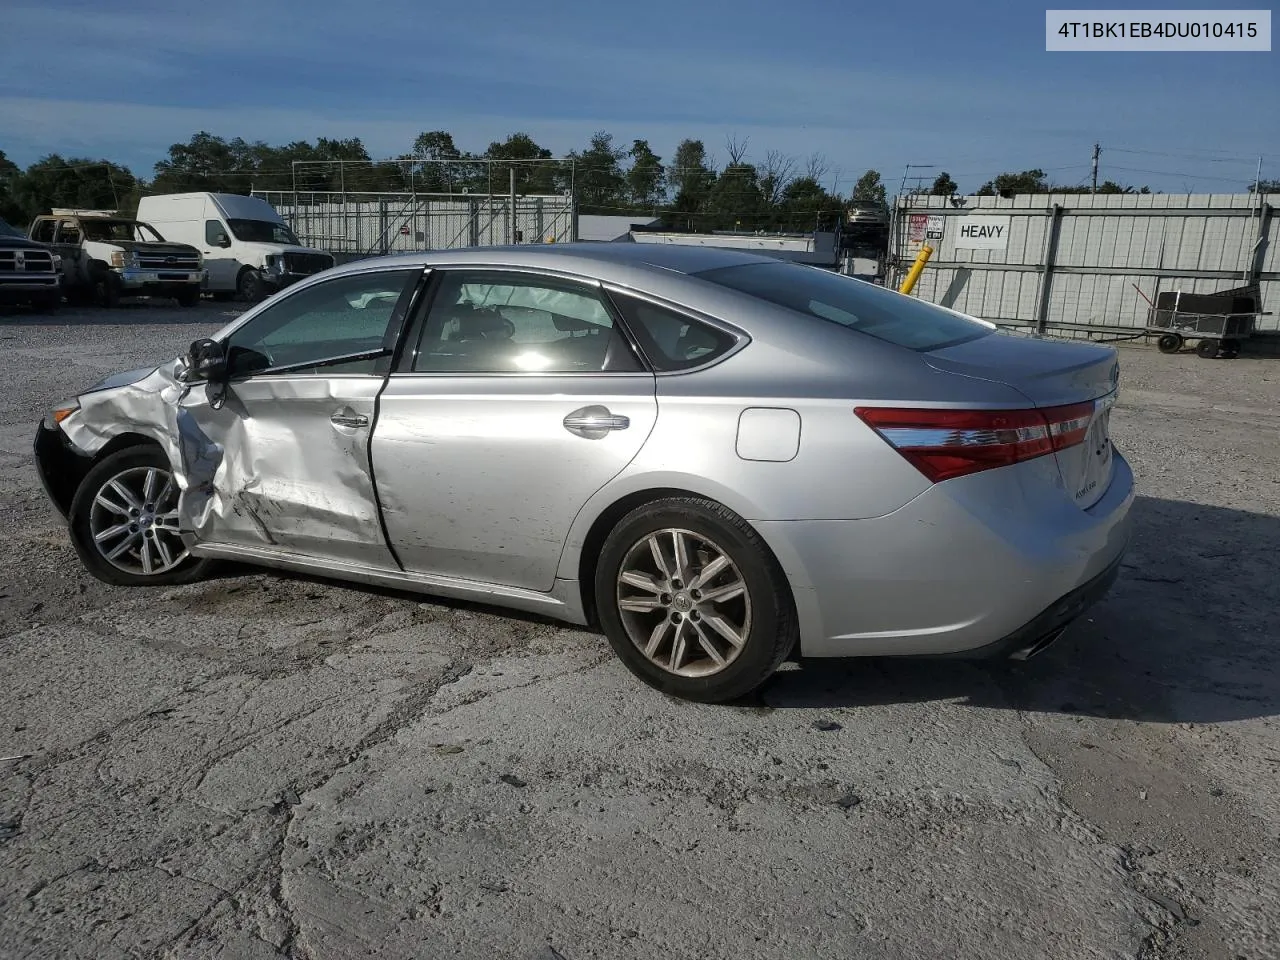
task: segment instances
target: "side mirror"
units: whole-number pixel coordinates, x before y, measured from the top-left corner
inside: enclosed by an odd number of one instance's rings
[[[217,245],[222,248],[229,248],[231,245],[231,239],[225,234],[219,234]]]
[[[226,381],[228,373],[227,360],[223,345],[216,340],[205,338],[193,342],[188,350],[187,361],[188,378],[200,379],[213,383]]]

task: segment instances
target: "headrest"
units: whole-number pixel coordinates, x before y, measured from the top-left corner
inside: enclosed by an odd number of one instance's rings
[[[495,311],[459,308],[454,313],[454,317],[458,322],[458,332],[455,338],[459,340],[496,339],[510,339],[514,333],[514,325]]]

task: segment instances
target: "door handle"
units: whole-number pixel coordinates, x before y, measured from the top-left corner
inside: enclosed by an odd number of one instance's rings
[[[570,432],[589,439],[600,439],[612,431],[628,429],[631,421],[627,416],[614,414],[602,405],[593,405],[573,411],[563,419],[563,426]]]
[[[368,426],[369,420],[367,416],[339,411],[332,414],[330,419],[333,424],[339,426],[353,428]]]

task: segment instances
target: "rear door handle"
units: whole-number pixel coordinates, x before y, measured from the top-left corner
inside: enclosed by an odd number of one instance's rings
[[[367,416],[347,412],[339,411],[333,414],[330,419],[333,424],[339,426],[353,428],[368,426],[369,420]]]
[[[591,405],[571,412],[563,420],[563,426],[571,433],[591,439],[600,439],[612,431],[628,429],[631,421],[627,416],[613,414],[608,408],[601,405]]]

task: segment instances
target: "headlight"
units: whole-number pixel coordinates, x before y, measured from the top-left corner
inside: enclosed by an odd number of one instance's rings
[[[134,266],[136,263],[136,255],[131,251],[116,251],[111,254],[111,266],[118,268],[125,268]]]
[[[62,257],[57,254],[52,254],[52,264],[54,271],[60,271],[62,264]]]
[[[52,411],[52,416],[55,423],[60,424],[71,415],[80,409],[80,405],[77,399],[55,407]]]

